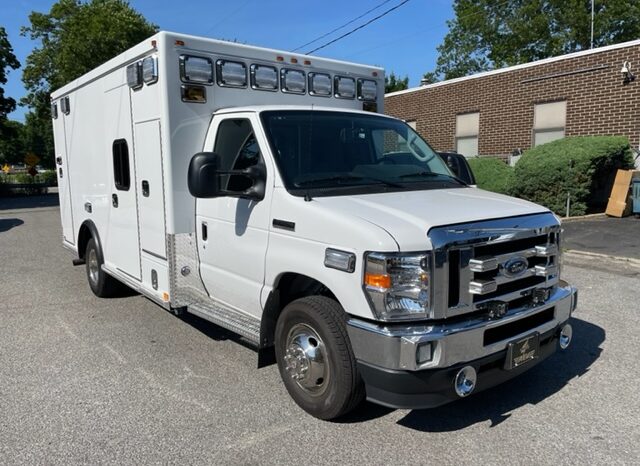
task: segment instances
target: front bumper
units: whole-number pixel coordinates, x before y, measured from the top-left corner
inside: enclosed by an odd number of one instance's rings
[[[556,351],[559,331],[569,319],[577,303],[577,290],[562,281],[551,295],[548,301],[542,305],[511,310],[503,319],[489,320],[484,316],[469,320],[429,325],[406,325],[377,324],[356,319],[349,319],[348,330],[352,345],[367,391],[367,398],[371,401],[395,408],[421,408],[434,407],[457,399],[453,381],[459,369],[467,365],[473,366],[479,376],[474,393],[512,378],[532,367]],[[538,358],[515,369],[505,370],[504,365],[508,344],[534,332],[540,333],[540,346]],[[432,359],[420,364],[417,360],[417,349],[424,344],[431,344]],[[505,339],[487,342],[485,332],[492,329],[493,335],[504,333]],[[529,322],[535,326],[523,325]]]

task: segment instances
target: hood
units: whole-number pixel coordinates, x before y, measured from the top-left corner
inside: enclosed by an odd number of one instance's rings
[[[384,229],[394,238],[401,250],[417,250],[424,249],[426,242],[426,234],[431,228],[469,222],[549,212],[546,208],[527,201],[474,188],[455,188],[417,191],[403,191],[397,192],[334,197],[318,197],[313,199],[324,207],[363,219]]]

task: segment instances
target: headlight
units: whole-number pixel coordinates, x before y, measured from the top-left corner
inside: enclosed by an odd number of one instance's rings
[[[364,290],[378,319],[387,321],[423,319],[428,317],[431,303],[430,275],[431,267],[431,255],[427,252],[419,253],[393,253],[389,254],[377,253],[368,253],[365,258]]]

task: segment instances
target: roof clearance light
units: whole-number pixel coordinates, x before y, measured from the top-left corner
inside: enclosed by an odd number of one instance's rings
[[[332,93],[332,86],[331,77],[329,74],[321,73],[309,73],[309,94],[315,96],[319,96],[330,97]]]
[[[341,76],[334,76],[334,85],[335,97],[345,99],[355,99],[356,90],[355,79],[353,78]]]
[[[284,68],[280,70],[281,88],[282,92],[289,93],[304,94],[306,91],[305,72],[300,70]]]
[[[157,82],[158,78],[157,67],[157,58],[153,56],[150,56],[143,59],[142,64],[142,71],[143,81],[147,84],[151,84]]]
[[[183,82],[198,83],[210,85],[213,84],[213,71],[212,60],[208,58],[186,55],[180,55],[180,77]]]
[[[127,66],[126,71],[127,83],[130,88],[135,90],[141,88],[143,84],[142,77],[142,71],[141,62],[137,62]]]
[[[243,88],[247,86],[247,68],[245,63],[220,59],[216,61],[217,85],[224,87],[236,87]]]
[[[358,79],[358,99],[365,101],[375,101],[377,97],[377,85],[376,81],[372,80],[364,79]]]
[[[253,64],[250,67],[250,72],[251,88],[259,90],[278,91],[278,72],[276,67],[263,65]]]

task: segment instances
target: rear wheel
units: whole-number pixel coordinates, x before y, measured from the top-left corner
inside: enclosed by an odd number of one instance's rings
[[[88,241],[85,254],[86,273],[90,288],[95,295],[99,297],[106,298],[115,296],[121,291],[123,286],[114,278],[103,271],[102,267],[104,260],[94,238],[92,238]]]
[[[339,303],[332,299],[321,296],[311,296],[296,300],[285,307],[278,320],[275,334],[276,348],[276,357],[280,373],[287,390],[297,404],[310,414],[318,418],[327,420],[339,417],[354,409],[364,398],[364,387],[356,366],[356,362],[346,330],[346,315]]]

